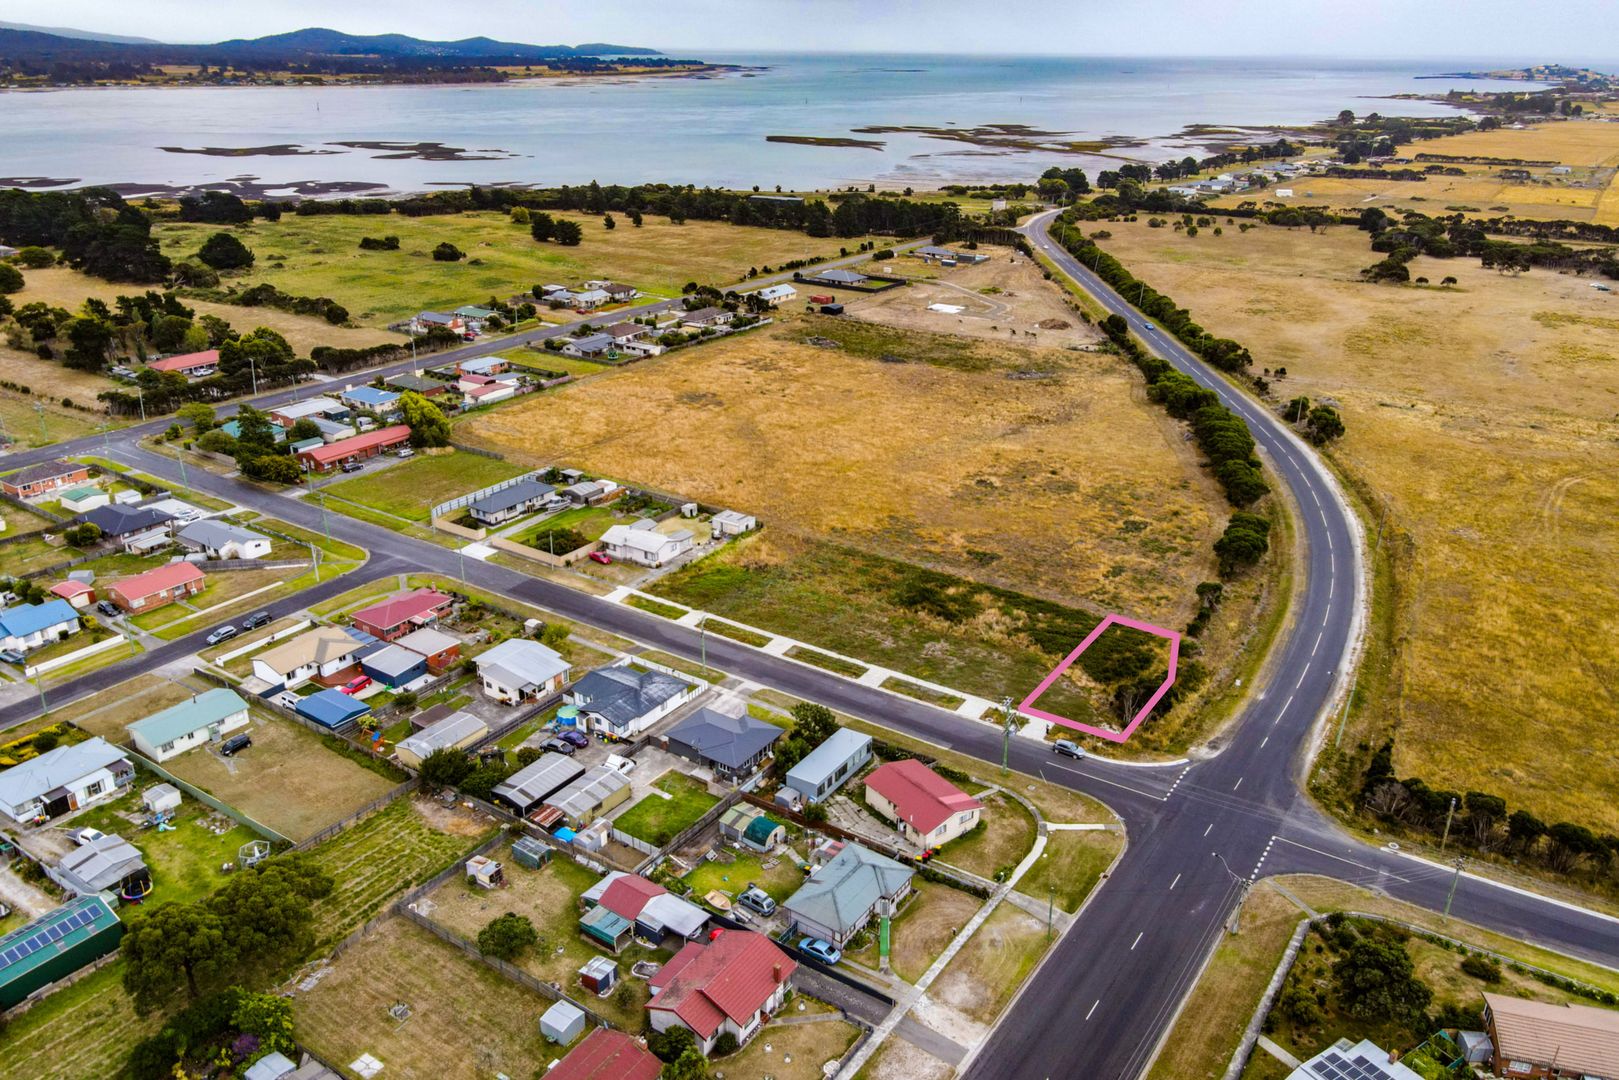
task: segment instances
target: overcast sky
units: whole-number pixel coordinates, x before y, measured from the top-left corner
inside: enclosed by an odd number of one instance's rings
[[[182,41],[211,41],[323,26],[356,33],[398,32],[426,38],[449,39],[478,35],[541,44],[599,41],[648,46],[692,56],[722,50],[925,52],[1033,52],[1084,55],[1322,55],[1361,58],[1461,58],[1596,64],[1619,56],[1613,0],[1564,0],[1551,12],[1519,0],[1248,0],[1228,4],[1203,0],[594,0],[586,4],[536,0],[344,0],[261,0],[253,4],[200,0],[7,0],[0,8],[7,20]]]

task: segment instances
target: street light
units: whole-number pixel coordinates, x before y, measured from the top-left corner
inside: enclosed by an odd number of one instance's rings
[[[1237,883],[1240,889],[1238,900],[1229,924],[1229,933],[1236,935],[1240,929],[1240,916],[1243,904],[1250,887],[1250,882],[1234,872],[1221,854],[1217,852],[1210,852],[1217,859],[1230,877]]]

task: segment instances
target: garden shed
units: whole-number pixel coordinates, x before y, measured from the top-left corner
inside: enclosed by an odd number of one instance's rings
[[[564,1046],[570,1044],[583,1033],[586,1025],[586,1016],[582,1010],[566,1001],[559,1001],[552,1005],[542,1016],[540,1022],[540,1030],[543,1037],[550,1041]]]
[[[512,856],[519,865],[529,869],[540,869],[549,862],[553,854],[552,849],[537,839],[525,836],[515,841],[512,846]]]

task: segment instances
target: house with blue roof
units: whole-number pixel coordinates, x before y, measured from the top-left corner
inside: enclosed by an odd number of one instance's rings
[[[381,413],[391,412],[401,395],[397,392],[369,386],[359,386],[338,393],[339,399],[353,408]]]
[[[135,749],[151,760],[161,762],[207,742],[218,741],[228,733],[247,726],[250,721],[248,703],[231,689],[214,688],[126,726]]]
[[[0,649],[24,653],[54,642],[79,630],[79,613],[67,600],[58,598],[43,603],[9,608],[0,614]]]
[[[302,698],[295,707],[295,711],[303,717],[332,730],[341,730],[370,712],[370,707],[337,689],[326,689]]]
[[[803,801],[811,804],[818,803],[829,797],[845,782],[861,770],[872,758],[872,737],[848,728],[840,728],[807,755],[786,774],[784,788],[797,792]]]

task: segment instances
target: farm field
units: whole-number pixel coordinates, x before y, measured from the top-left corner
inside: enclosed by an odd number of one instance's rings
[[[119,1076],[134,1044],[158,1030],[164,1017],[159,1012],[143,1018],[135,1013],[132,1002],[121,986],[122,964],[117,961],[46,998],[43,1002],[8,1021],[5,1031],[5,1070],[8,1080],[62,1080],[69,1077]]]
[[[1392,656],[1364,671],[1354,729],[1343,745],[1369,748],[1394,734],[1398,776],[1420,776],[1435,788],[1489,792],[1550,821],[1576,821],[1602,833],[1619,826],[1619,810],[1608,795],[1619,783],[1619,765],[1600,709],[1619,673],[1619,657],[1600,628],[1619,620],[1611,525],[1619,509],[1619,475],[1611,461],[1619,402],[1619,300],[1578,278],[1539,270],[1513,278],[1482,269],[1474,260],[1415,259],[1411,275],[1459,280],[1453,288],[1366,285],[1358,280],[1358,269],[1376,261],[1363,232],[1335,227],[1320,235],[1269,227],[1194,239],[1137,224],[1109,223],[1114,236],[1103,245],[1142,278],[1175,298],[1212,332],[1243,342],[1261,367],[1288,369],[1278,393],[1338,401],[1348,432],[1330,453],[1367,504],[1366,520],[1393,566]]]
[[[513,224],[504,212],[479,212],[421,217],[354,215],[284,216],[278,223],[260,222],[233,231],[258,256],[254,268],[233,283],[240,285],[268,282],[291,294],[329,297],[346,306],[357,324],[382,327],[423,310],[445,310],[527,292],[538,283],[574,284],[596,278],[618,280],[653,294],[676,296],[688,280],[724,286],[740,281],[749,268],[857,248],[864,238],[818,239],[787,231],[692,221],[679,226],[648,214],[641,229],[619,216],[619,228],[604,230],[599,216],[552,211],[553,218],[576,220],[584,230],[584,242],[573,248],[534,242],[526,225]],[[196,250],[219,226],[166,222],[153,228],[164,252],[174,258]],[[361,237],[397,235],[401,243],[398,251],[360,251]],[[461,262],[437,262],[429,254],[440,242],[451,242],[468,256]]]
[[[314,848],[315,859],[336,881],[334,892],[317,903],[315,929],[318,946],[329,946],[378,913],[389,898],[433,876],[460,855],[471,849],[495,827],[493,821],[480,815],[449,810],[429,800],[408,794]]]
[[[101,414],[66,408],[59,403],[62,396],[55,377],[63,369],[60,365],[25,354],[10,352],[0,343],[0,378],[31,386],[36,392],[29,397],[10,390],[0,390],[0,432],[19,449],[36,448],[85,436],[108,428],[109,417]],[[70,399],[100,407],[91,396],[75,398]],[[5,512],[9,516],[15,511],[8,505]],[[14,369],[15,375],[5,374]]]
[[[435,1080],[452,1075],[543,1076],[546,1064],[566,1051],[550,1045],[539,1035],[538,1018],[551,1003],[404,919],[390,919],[342,954],[313,989],[294,994],[294,1036],[329,1061],[348,1063],[369,1052],[384,1063],[387,1076]],[[407,1021],[397,1021],[388,1010],[401,1002],[411,1009]]]
[[[387,792],[394,784],[383,776],[325,746],[317,734],[286,719],[253,712],[251,726],[244,730],[253,737],[253,747],[231,758],[221,758],[202,746],[163,763],[170,772],[206,791],[243,814],[298,842]]]
[[[1611,123],[1573,120],[1533,124],[1519,130],[1508,127],[1419,141],[1399,147],[1401,156],[1441,155],[1487,159],[1559,162],[1572,168],[1568,175],[1550,174],[1548,166],[1516,166],[1530,171],[1530,180],[1509,180],[1500,174],[1507,165],[1447,161],[1438,163],[1464,170],[1463,176],[1432,175],[1420,182],[1322,177],[1307,177],[1274,185],[1292,189],[1297,203],[1355,210],[1376,205],[1391,213],[1409,209],[1436,216],[1458,206],[1477,216],[1513,215],[1526,218],[1561,219],[1619,225],[1619,130]],[[1218,200],[1215,206],[1231,206],[1243,201],[1290,201],[1275,197],[1274,188],[1263,193],[1248,192]],[[1420,169],[1431,162],[1416,160],[1412,166]]]
[[[454,452],[446,454],[422,454],[338,483],[325,485],[320,489],[324,494],[362,504],[392,515],[426,523],[433,506],[522,474],[527,469],[475,454]]]
[[[812,316],[791,319],[740,342],[723,341],[548,394],[458,426],[465,438],[536,463],[558,461],[757,514],[766,530],[658,581],[650,591],[717,614],[988,697],[1030,688],[1109,610],[1177,626],[1191,616],[1196,583],[1214,576],[1212,545],[1227,509],[1174,423],[1145,404],[1139,376],[1113,355],[1042,349]],[[1073,633],[1038,649],[1029,638],[1033,618],[1027,602],[1057,606]],[[1238,637],[1250,622],[1241,598],[1226,611]],[[948,581],[913,583],[916,566],[949,575]],[[977,589],[978,583],[1027,595],[1013,599]]]
[[[224,320],[243,333],[262,326],[282,334],[298,355],[305,355],[317,345],[354,348],[402,341],[402,336],[376,328],[331,326],[322,318],[293,314],[268,307],[249,307],[186,298],[182,301],[200,316],[208,313]],[[144,292],[147,286],[113,283],[88,276],[63,265],[46,269],[25,271],[25,288],[10,297],[16,306],[38,301],[76,312],[87,298],[94,297],[110,302],[117,296]],[[36,391],[72,374],[59,363],[32,358],[33,375],[26,377],[30,355],[0,347],[0,356],[10,355],[11,360],[0,360],[0,370],[8,364],[18,364],[18,376],[5,376],[25,384],[33,383]],[[116,383],[100,376],[91,376],[77,384],[85,387],[84,400],[94,399],[93,384],[107,390]],[[164,247],[167,254],[183,254],[194,249],[199,240],[187,249]],[[185,226],[202,230],[203,238],[219,230],[217,226]],[[161,241],[165,226],[153,230]]]

